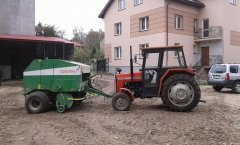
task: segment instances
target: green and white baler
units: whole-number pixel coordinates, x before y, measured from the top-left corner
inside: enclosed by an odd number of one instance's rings
[[[24,72],[24,76],[23,80],[24,84],[25,106],[29,113],[41,113],[47,111],[49,104],[55,104],[58,112],[64,112],[66,108],[71,108],[74,103],[79,103],[85,99],[87,93],[94,93],[106,97],[113,97],[105,93],[92,87],[90,77],[90,67],[91,66],[71,61],[62,60],[56,59],[50,59],[42,60],[36,59],[28,66]]]

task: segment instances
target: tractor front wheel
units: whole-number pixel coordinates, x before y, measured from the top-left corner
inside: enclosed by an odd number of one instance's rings
[[[28,96],[26,97],[25,106],[25,107],[28,112],[29,113],[33,114],[42,113],[46,111],[47,111],[49,103],[49,101],[48,97],[45,93],[41,92],[34,92],[32,93]]]
[[[166,107],[173,111],[177,111],[185,112],[190,111],[198,105],[201,96],[201,92],[199,86],[194,78],[194,77],[188,75],[182,74],[176,74],[171,76],[170,76],[164,83],[162,91],[162,95],[161,97]]]
[[[113,108],[117,111],[128,111],[131,105],[131,100],[130,96],[129,96],[126,94],[122,92],[115,94],[112,99],[112,104]]]

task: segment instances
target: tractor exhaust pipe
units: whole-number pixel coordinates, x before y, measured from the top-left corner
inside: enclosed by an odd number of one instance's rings
[[[133,81],[133,64],[132,51],[132,46],[130,46],[130,64],[131,78],[132,83]]]

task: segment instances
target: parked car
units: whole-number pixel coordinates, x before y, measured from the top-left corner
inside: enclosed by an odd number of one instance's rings
[[[234,93],[239,94],[240,92],[240,64],[215,64],[217,65],[213,65],[210,70],[208,76],[208,84],[213,86],[213,89],[216,91],[221,91],[223,87],[224,88],[231,88]]]

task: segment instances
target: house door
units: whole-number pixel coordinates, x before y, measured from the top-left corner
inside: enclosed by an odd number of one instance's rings
[[[202,47],[202,65],[205,66],[209,66],[209,47]]]

